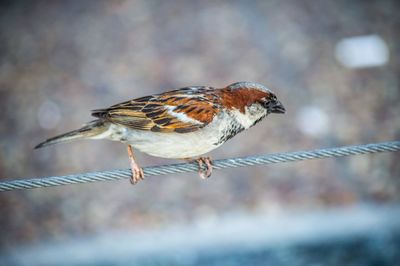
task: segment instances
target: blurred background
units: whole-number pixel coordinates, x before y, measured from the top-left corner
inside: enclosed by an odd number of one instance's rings
[[[133,98],[191,85],[225,86],[236,81],[253,81],[268,85],[288,109],[286,115],[271,115],[261,123],[231,140],[210,154],[214,159],[394,140],[400,140],[400,91],[399,86],[400,30],[399,1],[294,1],[129,1],[3,1],[0,6],[0,179],[8,179],[50,176],[130,167],[124,144],[105,141],[85,141],[33,150],[35,145],[47,138],[74,129],[91,120],[90,111]],[[391,265],[400,259],[400,216],[398,211],[400,197],[399,152],[215,171],[209,180],[203,181],[194,173],[149,178],[134,187],[126,180],[0,193],[0,265],[59,265],[66,260],[66,265],[110,265],[138,260],[138,265],[236,265],[269,261],[277,265],[306,265],[313,262],[323,265],[367,264],[357,260],[374,255],[373,265]],[[156,158],[137,153],[142,166],[174,163],[178,161]],[[248,255],[256,249],[257,256]],[[176,250],[167,252],[175,244]],[[241,258],[237,250],[244,252]]]

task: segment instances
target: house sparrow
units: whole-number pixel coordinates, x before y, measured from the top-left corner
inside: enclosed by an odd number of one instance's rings
[[[251,82],[238,82],[223,88],[216,88],[204,86],[192,86],[143,97],[117,104],[105,109],[92,110],[92,116],[99,118],[88,123],[81,128],[49,139],[37,145],[35,149],[58,143],[81,139],[107,139],[126,143],[132,171],[131,183],[135,184],[144,178],[143,169],[137,164],[132,147],[150,155],[165,158],[188,159],[202,155],[220,146],[240,132],[255,125],[270,113],[285,113],[285,109],[273,92],[263,85]],[[204,179],[211,175],[212,165],[209,157],[200,157],[197,161],[199,165],[199,175]],[[203,165],[207,165],[207,171],[203,170]]]

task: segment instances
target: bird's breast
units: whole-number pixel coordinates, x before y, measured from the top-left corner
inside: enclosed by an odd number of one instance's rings
[[[221,145],[242,131],[246,128],[238,121],[233,117],[232,116],[227,119],[225,119],[226,123],[225,121],[220,127],[220,130],[218,136],[218,141],[214,144],[217,145]]]

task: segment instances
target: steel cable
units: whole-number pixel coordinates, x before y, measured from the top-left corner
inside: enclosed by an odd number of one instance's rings
[[[306,151],[290,152],[255,156],[216,160],[213,161],[213,168],[218,169],[269,164],[276,163],[290,162],[306,160],[357,155],[370,153],[387,152],[394,152],[400,150],[400,141],[387,142],[349,146],[321,149]],[[118,180],[130,178],[131,174],[131,169],[119,169],[115,170],[68,175],[62,176],[54,176],[39,178],[34,178],[0,181],[0,192],[15,190],[28,189],[90,182]],[[145,177],[160,175],[180,173],[191,172],[198,172],[198,165],[195,163],[182,163],[180,164],[175,164],[147,167],[143,168]]]

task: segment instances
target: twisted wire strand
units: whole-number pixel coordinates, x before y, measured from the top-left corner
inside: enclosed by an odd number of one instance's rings
[[[394,152],[400,150],[400,141],[386,142],[329,148],[306,151],[301,151],[281,153],[228,159],[213,160],[213,168],[218,169],[269,164],[278,163],[335,157],[339,157],[371,153],[386,152]],[[0,181],[0,192],[15,190],[29,189],[54,186],[92,182],[101,181],[109,181],[131,178],[131,169],[118,169],[108,171],[84,173],[61,176],[54,176],[39,178],[33,178],[16,180]],[[172,174],[198,171],[198,165],[195,163],[182,163],[148,167],[143,168],[145,177],[168,174]]]

